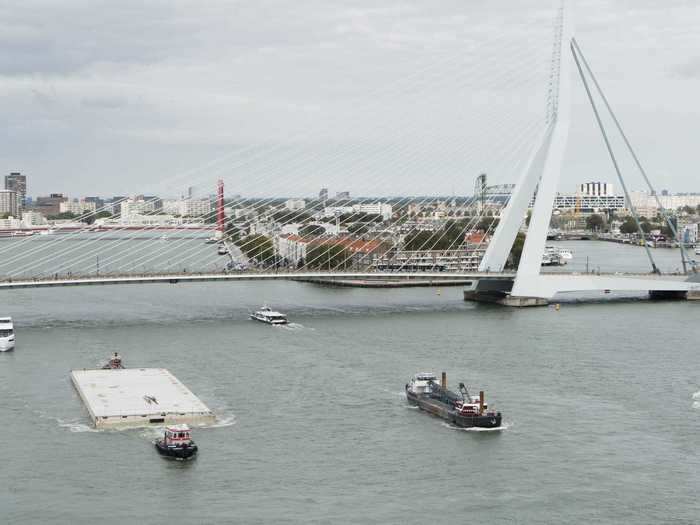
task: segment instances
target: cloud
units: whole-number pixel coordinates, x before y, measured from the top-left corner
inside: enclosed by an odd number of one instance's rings
[[[696,56],[683,63],[678,65],[671,70],[677,74],[677,75],[683,78],[690,79],[696,79],[700,78],[700,56]]]
[[[237,146],[267,153],[239,160],[253,173],[264,174],[266,167],[299,165],[294,174],[311,187],[335,177],[352,180],[353,167],[401,181],[408,193],[419,182],[416,173],[429,171],[438,192],[465,184],[465,174],[489,168],[494,179],[512,172],[516,152],[543,114],[556,0],[510,0],[506,9],[503,2],[387,0],[379,6],[374,0],[234,1],[229,0],[149,2],[139,0],[9,0],[0,4],[0,109],[4,116],[5,168],[28,171],[34,191],[47,193],[59,179],[64,191],[89,193],[134,192],[133,186],[188,165],[205,165],[212,152]],[[700,44],[696,31],[700,16],[691,3],[669,0],[661,25],[658,1],[633,0],[580,0],[577,20],[581,45],[613,100],[623,100],[631,107],[656,106],[669,112],[676,106],[694,107],[694,98],[684,92],[660,101],[656,94],[669,88],[668,82],[694,78],[697,62],[691,60],[670,77],[666,68]],[[97,154],[115,151],[118,143],[119,163]],[[79,176],[76,165],[96,177]]]

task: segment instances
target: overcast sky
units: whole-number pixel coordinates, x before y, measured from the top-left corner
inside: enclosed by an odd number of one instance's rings
[[[1,172],[26,172],[31,196],[61,191],[72,196],[147,193],[178,195],[190,184],[209,194],[219,176],[227,181],[227,194],[312,196],[321,186],[366,195],[415,194],[471,194],[475,176],[485,170],[493,183],[514,182],[523,160],[542,129],[557,0],[353,1],[349,0],[269,1],[45,1],[21,0],[0,3]],[[577,38],[659,189],[700,192],[700,30],[700,11],[695,0],[578,0],[574,16]],[[574,82],[572,126],[560,190],[571,191],[577,182],[616,180],[580,83]],[[621,159],[633,188],[643,188],[628,162]]]

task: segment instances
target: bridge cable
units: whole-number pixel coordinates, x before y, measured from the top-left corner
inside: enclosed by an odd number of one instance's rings
[[[654,260],[646,241],[646,237],[640,223],[636,209],[630,198],[628,190],[621,173],[619,166],[608,137],[601,119],[599,113],[583,71],[572,39],[570,46],[578,71],[586,91],[591,106],[615,170],[624,192],[641,239],[652,268],[652,273],[657,274],[661,273]]]

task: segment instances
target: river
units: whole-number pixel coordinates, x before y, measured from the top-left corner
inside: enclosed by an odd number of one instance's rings
[[[242,282],[230,283],[90,287],[3,291],[1,313],[15,317],[17,350],[0,355],[0,420],[4,424],[0,522],[24,524],[65,523],[377,523],[697,523],[700,519],[700,302],[657,302],[606,296],[592,303],[563,300],[561,308],[512,309],[463,302],[460,287],[380,290],[333,288],[291,282]],[[113,351],[120,351],[127,366],[166,367],[218,414],[219,424],[193,432],[201,453],[195,461],[180,464],[162,459],[152,446],[156,430],[94,431],[69,378],[69,369],[97,365]],[[451,386],[462,380],[474,390],[486,390],[487,400],[504,414],[506,429],[494,432],[458,430],[405,404],[403,386],[414,372],[446,370]],[[642,249],[616,263],[618,245],[571,242],[578,264],[587,257],[621,270],[645,269]],[[248,320],[248,312],[265,302],[289,314],[292,326],[276,329]]]

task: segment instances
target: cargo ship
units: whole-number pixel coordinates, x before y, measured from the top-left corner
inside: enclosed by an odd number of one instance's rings
[[[406,396],[408,402],[461,428],[499,428],[502,424],[502,418],[501,413],[489,408],[485,401],[484,391],[480,392],[478,396],[471,396],[463,382],[459,384],[459,392],[448,391],[446,375],[443,371],[441,380],[439,384],[434,373],[419,373],[414,375],[410,382],[405,385]]]

